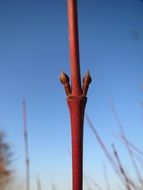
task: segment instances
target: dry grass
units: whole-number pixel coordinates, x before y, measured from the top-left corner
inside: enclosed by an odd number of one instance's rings
[[[143,167],[143,152],[128,139],[124,131],[124,128],[120,120],[116,110],[115,107],[111,101],[110,102],[111,109],[117,123],[120,133],[119,135],[114,135],[116,136],[116,140],[121,142],[122,144],[126,149],[130,159],[130,161],[134,170],[135,175],[136,173],[136,179],[134,180],[130,173],[130,175],[129,175],[124,165],[124,161],[122,161],[118,151],[116,148],[114,143],[112,143],[112,153],[108,150],[100,135],[98,133],[92,122],[88,115],[86,115],[86,118],[88,125],[89,126],[97,141],[104,153],[106,157],[110,163],[115,173],[122,185],[122,189],[127,190],[142,190],[143,188],[143,176],[138,167],[140,166]],[[112,189],[109,185],[110,181],[110,177],[108,181],[108,177],[105,169],[103,170],[106,181],[106,187],[103,188],[103,190],[106,188],[108,190]],[[119,188],[118,186],[117,189]]]

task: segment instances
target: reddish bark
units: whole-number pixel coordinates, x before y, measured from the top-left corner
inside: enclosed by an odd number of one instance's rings
[[[67,101],[70,113],[71,125],[72,148],[72,172],[73,180],[72,185],[73,185],[72,189],[75,190],[82,190],[83,188],[83,136],[83,132],[84,112],[87,98],[86,97],[86,96],[91,79],[89,72],[87,73],[83,79],[83,84],[81,88],[81,84],[80,70],[79,51],[78,35],[77,8],[77,0],[67,0],[68,4],[68,17],[69,37],[70,57],[71,79],[71,85],[70,87],[69,81],[69,77],[63,72],[61,73],[60,80],[61,82],[64,86],[67,97]]]
[[[79,50],[78,33],[78,25],[77,8],[77,0],[67,0],[68,16],[68,21],[69,37],[69,41],[70,55],[70,59],[71,77],[72,95],[75,96],[80,96],[81,94],[81,87],[80,70],[80,65]]]
[[[86,102],[86,97],[83,96],[79,97],[73,97],[69,97],[68,100],[67,100],[70,112],[71,122],[71,126],[72,144],[72,166],[73,186],[73,190],[82,190],[83,171],[82,167],[83,163],[83,127],[84,113]]]

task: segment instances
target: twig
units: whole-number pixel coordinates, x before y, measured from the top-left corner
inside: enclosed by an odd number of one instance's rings
[[[77,4],[77,0],[67,0],[67,4],[68,12],[67,10],[68,20],[69,39],[70,61],[71,81],[71,85],[69,82],[69,77],[63,72],[61,73],[60,80],[64,87],[67,97],[67,101],[69,109],[71,122],[71,126],[72,146],[72,180],[73,190],[82,190],[83,188],[83,132],[84,114],[87,98],[87,96],[86,98],[88,88],[91,81],[91,78],[89,72],[84,76],[82,87],[81,85],[80,64],[79,48],[78,29],[78,17]]]
[[[106,184],[106,189],[109,190],[110,190],[110,186],[108,177],[106,168],[104,164],[103,165],[103,171]]]
[[[30,190],[30,168],[29,157],[29,153],[28,138],[27,123],[27,113],[26,106],[26,102],[24,99],[22,103],[23,116],[23,120],[24,136],[25,150],[25,154],[26,170],[26,190]]]
[[[140,149],[127,139],[127,138],[126,136],[126,140],[128,144],[132,149],[132,151],[133,149],[135,153],[136,152],[139,156],[143,157],[143,153]],[[124,142],[124,137],[121,135],[119,135],[119,139],[120,137]]]
[[[130,185],[129,179],[128,178],[125,172],[120,160],[116,149],[115,148],[114,144],[112,144],[113,152],[118,163],[120,171],[124,178],[126,183],[127,190],[131,190]]]
[[[118,167],[115,161],[111,155],[103,142],[100,137],[93,125],[88,115],[86,113],[86,119],[88,123],[90,128],[95,136],[98,142],[106,156],[114,170],[117,175],[123,184],[124,184],[124,182],[121,175],[120,174],[119,169],[118,171]]]
[[[125,143],[125,145],[127,149],[129,155],[133,166],[134,168],[140,183],[143,189],[143,183],[141,175],[139,171],[136,163],[131,149],[128,143],[123,127],[121,122],[119,118],[116,110],[114,105],[113,104],[111,100],[110,99],[110,103],[112,111],[117,123],[121,133],[121,135]]]
[[[142,165],[143,168],[143,161],[142,157],[143,155],[141,150],[140,150],[133,144],[127,139],[129,145],[132,150],[134,155]],[[125,143],[121,135],[118,135],[114,134],[115,137],[120,140],[121,143],[125,145]]]

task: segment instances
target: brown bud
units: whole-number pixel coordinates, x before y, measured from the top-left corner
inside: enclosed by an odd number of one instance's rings
[[[67,75],[62,71],[61,75],[60,76],[60,80],[62,84],[69,83],[69,79],[68,75]]]
[[[83,80],[83,84],[89,85],[91,82],[92,80],[89,72],[89,70],[85,76],[84,76]]]
[[[71,94],[71,90],[69,82],[69,78],[63,71],[60,76],[60,80],[61,82],[64,86],[67,97],[68,96]]]
[[[92,80],[89,72],[89,70],[85,76],[84,75],[83,82],[82,91],[84,96],[86,96],[88,89],[89,85],[91,82]]]

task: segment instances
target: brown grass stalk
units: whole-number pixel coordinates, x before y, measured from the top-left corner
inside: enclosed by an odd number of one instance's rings
[[[139,156],[143,157],[143,152],[136,146],[126,138],[126,140],[127,142],[130,147],[130,149],[131,147],[133,151],[134,150]],[[121,136],[122,139],[125,140],[122,138],[125,138]]]
[[[129,140],[128,140],[126,136],[126,139],[128,143],[128,144],[132,150],[134,154],[135,154],[139,156],[141,159],[143,156],[143,152],[135,145]],[[119,140],[120,140],[121,143],[125,144],[124,140],[122,136],[123,135],[118,134],[120,135],[118,135],[114,133],[112,134]]]
[[[105,180],[106,186],[106,190],[111,190],[109,180],[107,173],[107,171],[105,165],[103,163],[103,172]]]
[[[125,146],[127,150],[131,160],[133,166],[136,173],[138,179],[143,189],[143,183],[142,178],[137,165],[135,160],[134,157],[133,153],[130,147],[126,136],[124,131],[123,126],[119,118],[116,110],[114,105],[113,104],[111,100],[110,99],[110,103],[112,111],[112,112],[118,125],[123,141],[124,139]]]
[[[41,183],[41,181],[38,175],[37,178],[37,190],[42,190]]]
[[[124,180],[123,180],[121,175],[120,174],[119,169],[118,171],[118,167],[115,161],[111,155],[103,142],[95,128],[92,123],[88,115],[86,113],[86,117],[85,117],[89,126],[97,140],[104,153],[109,161],[116,174],[119,178],[123,184],[124,186]]]
[[[84,177],[86,180],[86,181],[90,180],[96,189],[101,190],[103,190],[99,184],[90,176],[88,175],[84,175]]]
[[[130,183],[129,179],[125,171],[123,166],[122,165],[118,155],[118,153],[114,145],[115,144],[112,144],[113,152],[118,164],[119,168],[120,171],[123,176],[123,177],[125,181],[127,190],[131,190]]]
[[[27,113],[26,106],[26,102],[24,99],[22,103],[23,119],[23,127],[24,131],[23,129],[24,134],[24,138],[25,150],[25,156],[26,172],[26,190],[30,190],[30,170],[29,155],[29,151],[28,138],[27,123]]]
[[[129,145],[132,150],[134,156],[139,162],[141,166],[142,168],[143,166],[143,161],[142,154],[141,150],[140,150],[132,143],[127,139]],[[121,143],[125,145],[125,143],[121,135],[115,135],[114,133],[114,135]]]

